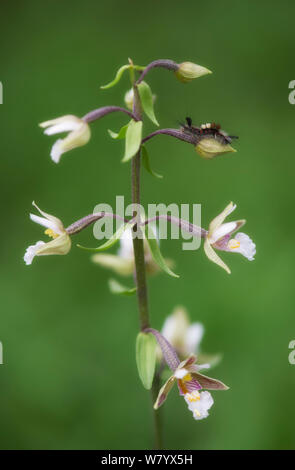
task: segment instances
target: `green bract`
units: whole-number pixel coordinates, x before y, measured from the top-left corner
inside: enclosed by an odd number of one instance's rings
[[[136,360],[139,376],[144,386],[147,390],[151,389],[155,370],[157,345],[156,341],[154,337],[151,333],[146,333],[140,332],[137,337],[136,342]]]
[[[125,153],[122,162],[126,162],[130,160],[131,158],[135,156],[139,149],[141,144],[142,134],[142,121],[137,121],[131,120],[129,124],[126,132],[125,143]]]
[[[180,276],[176,274],[167,266],[167,265],[161,253],[159,245],[156,239],[157,238],[149,238],[149,229],[147,225],[145,228],[145,233],[147,241],[148,242],[151,253],[154,260],[162,270],[172,277],[178,278]]]
[[[114,279],[109,279],[108,283],[109,285],[110,292],[116,295],[130,296],[135,294],[137,289],[136,287],[130,288],[124,286],[116,280]]]
[[[117,140],[123,139],[125,138],[127,129],[128,128],[128,124],[121,127],[118,133],[116,133],[109,129],[108,130],[109,135],[114,139],[119,139]]]
[[[115,78],[109,83],[107,85],[101,86],[99,87],[104,90],[107,89],[108,89],[116,85],[120,80],[125,71],[132,68],[139,71],[145,70],[143,69],[146,67],[128,64],[127,64],[121,67],[120,67],[116,74]]]
[[[103,244],[100,246],[96,248],[91,248],[82,246],[78,244],[77,246],[82,249],[89,251],[96,252],[104,251],[110,248],[118,242],[126,229],[132,227],[133,223],[129,222],[126,223],[121,225],[117,231]]]
[[[153,171],[150,165],[150,162],[149,155],[145,146],[143,144],[141,148],[142,158],[142,163],[145,169],[153,176],[157,178],[163,178],[163,176]]]
[[[159,124],[155,116],[154,112],[154,108],[153,101],[154,101],[151,89],[149,85],[145,82],[143,81],[138,85],[138,89],[141,101],[142,107],[145,113],[155,125],[159,126]]]

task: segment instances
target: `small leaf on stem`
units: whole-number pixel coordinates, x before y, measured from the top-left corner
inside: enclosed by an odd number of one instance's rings
[[[96,248],[92,248],[86,247],[80,245],[76,245],[80,248],[88,251],[97,252],[104,251],[110,248],[118,242],[126,229],[132,227],[134,223],[135,222],[128,222],[126,223],[121,225],[117,231],[103,244],[100,246]]]
[[[121,127],[121,128],[118,133],[111,131],[113,130],[108,129],[108,132],[111,137],[111,138],[121,140],[119,139],[124,139],[126,135],[127,127],[128,129],[128,124]]]
[[[155,125],[159,126],[159,124],[155,116],[154,110],[154,106],[153,101],[154,101],[151,89],[149,85],[146,82],[142,81],[142,82],[138,84],[138,89],[141,101],[142,106],[145,113],[149,118]]]
[[[163,176],[153,171],[150,165],[150,162],[149,155],[145,146],[143,144],[141,149],[142,155],[142,162],[145,169],[153,176],[157,178],[163,178]]]
[[[111,278],[108,282],[109,288],[111,292],[112,293],[116,295],[131,296],[135,294],[137,289],[136,287],[130,288],[126,287],[121,284],[116,280]]]
[[[126,132],[125,149],[125,153],[122,162],[126,162],[130,160],[131,158],[135,156],[139,149],[141,144],[142,132],[142,121],[137,121],[131,120],[129,124]]]
[[[106,85],[102,86],[99,87],[104,90],[107,89],[108,89],[116,85],[120,80],[124,72],[130,68],[130,64],[127,64],[121,67],[120,67],[116,74],[115,78],[111,82]]]
[[[149,229],[147,225],[145,228],[145,233],[148,244],[151,251],[152,256],[154,260],[162,270],[172,277],[179,278],[179,275],[175,274],[167,265],[160,251],[159,245],[156,239],[157,238],[149,238]]]

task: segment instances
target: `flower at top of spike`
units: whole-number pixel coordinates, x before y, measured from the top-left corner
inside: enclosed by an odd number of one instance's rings
[[[208,391],[204,391],[200,392],[201,389],[214,390],[228,390],[227,386],[218,380],[200,374],[199,371],[205,368],[208,368],[208,364],[200,365],[195,364],[196,360],[196,355],[190,355],[187,359],[180,363],[171,376],[162,387],[159,392],[154,408],[157,409],[163,404],[176,381],[177,383],[180,395],[184,397],[189,409],[193,414],[193,416],[197,421],[208,417],[208,411],[213,404],[213,399],[211,395]]]
[[[85,145],[89,141],[91,134],[89,125],[83,120],[73,115],[66,115],[66,116],[40,123],[40,127],[45,128],[44,134],[48,135],[52,135],[65,132],[70,132],[64,139],[58,139],[53,146],[50,153],[52,160],[56,163],[58,163],[62,154],[75,148]]]
[[[66,231],[61,220],[51,215],[44,212],[33,202],[33,205],[36,207],[43,217],[38,216],[34,214],[30,214],[30,218],[35,222],[45,227],[46,227],[45,234],[54,239],[46,243],[43,241],[39,241],[34,245],[28,247],[24,256],[24,260],[27,266],[31,264],[35,256],[51,255],[52,254],[63,255],[67,254],[70,250],[71,246],[71,241],[70,237]]]
[[[249,236],[244,233],[240,232],[235,235],[235,237],[231,238],[234,233],[245,224],[246,220],[241,220],[224,223],[225,218],[235,210],[236,206],[231,202],[218,216],[213,219],[209,225],[209,229],[204,244],[204,249],[206,254],[209,259],[224,269],[230,274],[230,269],[220,258],[213,248],[224,251],[239,253],[251,261],[253,260],[256,253],[256,246]]]

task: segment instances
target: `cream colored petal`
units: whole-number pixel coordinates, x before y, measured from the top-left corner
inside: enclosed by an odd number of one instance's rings
[[[92,261],[97,264],[101,265],[103,267],[111,269],[118,274],[124,276],[128,276],[133,274],[134,270],[134,259],[125,259],[113,254],[105,254],[99,253],[92,256]]]
[[[204,243],[204,247],[205,253],[210,260],[218,265],[224,269],[229,275],[231,272],[229,268],[221,259],[216,253],[209,242],[207,238],[206,238]]]
[[[73,115],[66,115],[55,119],[46,121],[39,124],[40,127],[45,128],[49,128],[44,131],[46,135],[51,135],[62,132],[72,131],[76,129],[81,125],[81,119]]]
[[[47,243],[43,244],[35,253],[37,256],[50,255],[65,255],[70,251],[71,247],[71,241],[70,236],[66,233],[64,233],[64,234]]]
[[[189,321],[188,316],[186,310],[182,307],[176,307],[172,314],[167,317],[164,323],[162,330],[162,335],[171,343],[173,347],[179,350],[183,350],[187,331],[189,327]]]
[[[88,142],[91,136],[90,128],[87,123],[83,123],[83,121],[81,121],[81,125],[77,127],[77,129],[69,133],[68,136],[63,139],[60,143],[60,149],[63,153],[84,145]]]
[[[232,203],[234,202],[230,202],[230,204],[217,216],[213,219],[209,225],[209,232],[208,234],[210,238],[212,236],[214,231],[219,227],[220,227],[223,222],[228,215],[235,210],[236,207],[237,206]]]
[[[154,409],[157,409],[163,404],[167,397],[174,384],[175,379],[176,380],[174,376],[171,376],[161,388],[158,395],[157,399],[154,405]]]
[[[63,224],[60,219],[49,214],[48,214],[40,209],[34,201],[33,200],[32,204],[35,208],[36,207],[39,212],[48,220],[54,223],[57,230],[57,233],[64,233],[65,231]],[[37,220],[31,219],[35,221]],[[39,223],[41,222],[36,222]]]
[[[38,216],[34,214],[30,214],[30,219],[36,223],[42,226],[50,229],[57,234],[61,235],[63,232],[64,234],[64,230],[60,231],[60,226],[58,225],[54,222],[47,219],[48,218]]]

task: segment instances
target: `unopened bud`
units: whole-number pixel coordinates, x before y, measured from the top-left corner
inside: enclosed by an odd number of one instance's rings
[[[132,111],[133,110],[134,92],[132,87],[131,89],[126,92],[124,97],[124,101],[128,109]]]
[[[236,152],[236,150],[229,144],[224,144],[219,141],[216,139],[211,137],[211,138],[207,137],[209,138],[204,138],[197,144],[195,148],[198,154],[203,158],[207,159],[211,159],[217,156],[225,153]]]
[[[207,74],[211,74],[212,72],[206,68],[197,64],[195,64],[191,62],[184,62],[180,64],[178,70],[176,70],[175,74],[178,79],[183,83],[187,83],[195,79]]]

